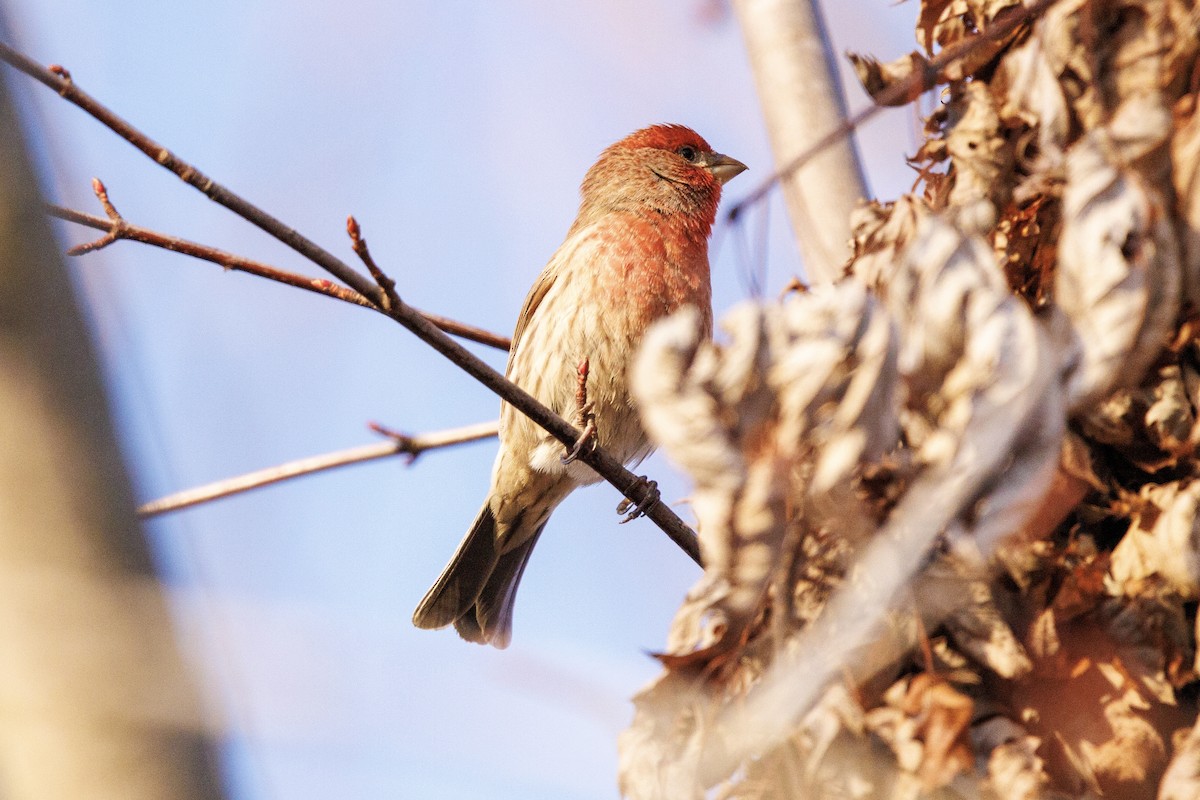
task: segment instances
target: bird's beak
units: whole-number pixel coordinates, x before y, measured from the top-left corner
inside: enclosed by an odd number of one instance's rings
[[[747,170],[746,165],[731,157],[717,153],[713,153],[704,165],[722,186],[739,174]]]

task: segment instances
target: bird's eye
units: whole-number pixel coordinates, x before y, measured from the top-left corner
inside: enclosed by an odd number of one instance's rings
[[[677,149],[677,153],[685,160],[691,163],[695,163],[697,160],[699,155],[697,149],[688,145],[684,145]]]

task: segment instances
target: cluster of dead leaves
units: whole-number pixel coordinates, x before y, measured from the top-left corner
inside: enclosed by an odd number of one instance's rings
[[[917,37],[924,50],[887,65],[855,57],[865,87],[877,95],[935,63],[943,102],[927,123],[927,139],[914,158],[920,191],[860,209],[846,280],[771,304],[745,304],[725,317],[723,344],[704,342],[695,319],[680,314],[652,330],[634,369],[634,385],[647,430],[692,477],[706,571],[678,612],[662,656],[664,674],[637,697],[635,720],[621,740],[621,790],[637,798],[743,798],[1200,798],[1196,608],[1200,595],[1200,150],[1200,10],[1193,0],[1060,0],[972,50],[968,44],[991,26],[1026,12],[1022,0],[923,0]],[[934,56],[948,49],[965,55],[951,62]]]

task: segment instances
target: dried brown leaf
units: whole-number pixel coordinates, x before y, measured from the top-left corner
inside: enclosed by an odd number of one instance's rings
[[[1099,557],[1093,553],[1084,553],[1077,556],[1071,556],[1064,565],[1068,570],[1062,579],[1061,585],[1054,597],[1051,605],[1058,623],[1062,624],[1093,610],[1104,596],[1105,588],[1104,582],[1107,570],[1107,559]]]
[[[1006,204],[1011,190],[1013,150],[1001,132],[1000,119],[987,86],[981,82],[968,82],[955,91],[950,106],[950,127],[946,130],[944,139],[947,152],[953,161],[953,184],[947,199],[955,220],[961,232],[985,234],[993,228],[997,220],[997,206]]]
[[[975,751],[981,755],[987,754],[987,777],[983,788],[998,800],[1040,800],[1049,782],[1044,760],[1038,753],[1041,743],[1040,739],[1027,734],[1024,728],[1004,717],[991,717],[971,727],[971,738]]]
[[[1200,597],[1200,499],[1200,481],[1187,479],[1162,485],[1148,484],[1140,490],[1141,510],[1112,554],[1111,573],[1118,583],[1145,581],[1153,576],[1161,577],[1173,591],[1186,598]]]
[[[1063,223],[1055,290],[1056,300],[1072,323],[1084,358],[1070,381],[1070,408],[1076,413],[1087,411],[1113,390],[1138,384],[1144,372],[1168,342],[1178,308],[1181,275],[1173,232],[1167,222],[1161,196],[1135,173],[1115,166],[1104,135],[1091,135],[1074,145],[1067,157],[1068,181],[1063,200]]]
[[[637,800],[701,800],[704,796],[702,755],[710,729],[713,710],[711,701],[688,680],[666,672],[634,697],[634,717],[632,723],[619,737],[619,789],[622,795]]]
[[[916,231],[919,219],[928,213],[928,208],[920,201],[907,194],[893,203],[885,205],[873,201],[859,205],[852,214],[852,246],[853,256],[849,270],[860,282],[869,287],[876,288],[886,284],[895,268],[899,252],[910,242]]]
[[[1030,672],[1031,663],[1023,648],[995,604],[992,590],[988,582],[988,572],[977,564],[948,556],[941,556],[933,560],[916,579],[913,589],[916,606],[928,625],[944,625],[960,650],[1001,677],[1013,679]]]
[[[864,90],[877,102],[887,101],[887,105],[896,106],[905,105],[917,99],[926,89],[922,80],[913,80],[913,74],[922,75],[929,70],[929,61],[916,51],[888,63],[882,63],[872,57],[853,53],[847,55]],[[909,81],[908,91],[894,97],[888,97],[886,93],[896,85]]]
[[[865,718],[867,727],[886,742],[895,754],[902,769],[915,775],[923,789],[930,790],[946,786],[959,773],[971,771],[974,761],[968,731],[974,707],[972,700],[958,691],[943,678],[931,673],[922,673],[895,685],[885,694],[886,706],[869,711]]]
[[[1022,0],[926,0],[922,5],[917,24],[918,39],[929,53],[933,53],[935,44],[942,48],[961,43],[977,35],[1006,13],[1019,13]],[[948,67],[945,76],[946,80],[958,80],[974,73],[988,63],[1012,41],[1023,33],[1023,26],[1019,26],[1002,39],[976,48]]]
[[[1048,9],[1042,21],[1038,22],[1032,35],[1016,46],[1001,60],[990,86],[998,98],[999,115],[1008,128],[1018,129],[1024,127],[1036,131],[1037,153],[1052,166],[1068,145],[1074,125],[1073,84],[1064,84],[1063,79],[1066,75],[1085,74],[1089,66],[1074,36],[1076,3],[1060,2]]]
[[[747,628],[758,614],[776,570],[794,556],[779,556],[791,519],[788,506],[806,512],[814,529],[828,519],[840,536],[849,541],[861,539],[870,528],[870,513],[852,488],[859,464],[879,458],[897,442],[895,350],[890,322],[859,284],[848,284],[791,297],[776,306],[744,305],[730,313],[723,323],[731,338],[725,347],[702,343],[695,319],[681,314],[657,327],[649,335],[634,370],[634,386],[648,431],[697,482],[692,501],[699,520],[706,571],[678,614],[668,643],[669,665],[681,669],[691,660],[706,661],[742,642]]]
[[[1200,720],[1192,727],[1184,731],[1182,736],[1175,736],[1174,755],[1160,783],[1158,800],[1194,800],[1200,796]]]
[[[929,673],[924,673],[912,679],[904,705],[904,712],[921,720],[918,733],[925,746],[924,756],[918,774],[926,790],[947,785],[958,773],[971,771],[974,759],[967,733],[973,710],[971,699],[955,690],[949,683]]]
[[[1145,413],[1143,420],[1147,436],[1151,444],[1171,458],[1167,465],[1172,465],[1180,458],[1191,455],[1195,448],[1197,420],[1184,376],[1184,368],[1178,364],[1168,364],[1158,370],[1152,389],[1153,399]]]
[[[885,290],[887,307],[896,316],[901,333],[900,369],[908,389],[907,405],[914,413],[904,422],[918,461],[929,466],[930,497],[915,485],[896,510],[898,515],[907,504],[932,502],[957,507],[947,536],[979,553],[989,554],[1000,541],[1020,528],[1038,508],[1055,468],[1063,430],[1062,394],[1056,357],[1043,330],[1020,300],[1012,296],[986,245],[933,218],[925,218]],[[929,436],[913,429],[917,418],[925,418]]]
[[[1036,310],[1046,307],[1051,300],[1057,251],[1056,246],[1060,224],[1060,204],[1052,198],[1042,194],[1024,205],[1011,202],[1004,210],[992,234],[992,243],[1004,269],[1005,275],[1012,290],[1023,298],[1030,307]]]

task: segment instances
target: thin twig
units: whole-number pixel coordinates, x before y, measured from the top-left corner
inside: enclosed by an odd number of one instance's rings
[[[438,328],[447,333],[465,339],[506,351],[512,346],[510,337],[500,335],[490,331],[426,311],[414,309],[418,313]]]
[[[725,218],[734,223],[746,209],[758,203],[783,179],[802,167],[827,148],[848,135],[885,108],[894,106],[916,90],[927,91],[936,85],[941,74],[947,66],[987,45],[1003,39],[1019,26],[1047,9],[1059,0],[1035,0],[967,40],[958,42],[944,49],[921,70],[916,70],[878,94],[875,103],[851,116],[766,179],[752,191],[727,210]]]
[[[79,87],[64,68],[55,64],[53,69],[45,68],[5,43],[0,41],[0,59],[46,86],[96,119],[154,161],[217,203],[227,208],[295,250],[376,305],[382,308],[384,298],[380,288],[332,254],[292,228],[212,179],[129,123]]]
[[[92,183],[93,190],[108,218],[109,224],[105,235],[96,240],[69,248],[65,253],[69,256],[78,256],[101,249],[123,237],[124,220],[109,199],[106,188],[98,178],[93,178]]]
[[[219,249],[155,231],[129,222],[120,216],[120,226],[115,228],[110,220],[94,215],[53,205],[47,205],[46,212],[59,219],[115,234],[115,238],[138,242],[179,253],[216,264],[230,270],[246,273],[374,310],[374,306],[359,293],[327,279],[313,278],[284,270]],[[416,310],[439,328],[449,334],[507,351],[510,345],[509,338],[483,329],[424,311]],[[69,249],[68,254],[77,255],[94,250],[109,243],[106,236],[97,241]]]
[[[490,438],[497,435],[498,422],[494,421],[464,427],[411,436],[400,434],[375,425],[371,426],[389,438],[385,441],[306,458],[187,490],[144,504],[137,509],[140,517],[149,518],[298,477],[336,468],[397,455],[407,455],[412,459],[429,450]]]
[[[379,267],[370,254],[366,240],[362,237],[360,225],[352,215],[347,217],[347,231],[352,243],[352,248],[367,268],[372,277],[383,292],[387,303],[386,309],[393,308],[400,304],[395,282]]]
[[[153,140],[121,118],[60,73],[42,67],[5,43],[0,42],[0,59],[52,89],[108,127],[153,160],[219,204],[229,209],[307,258],[362,295],[389,316],[548,432],[564,445],[572,446],[578,439],[580,432],[528,393],[511,382],[402,301],[388,309],[382,288],[321,247],[282,222],[218,183]],[[644,489],[644,482],[603,449],[598,447],[581,454],[580,459],[626,496]],[[699,565],[701,560],[696,533],[664,504],[655,502],[645,514]]]
[[[114,227],[111,220],[71,209],[48,205],[45,210],[53,217],[106,232],[103,238],[71,248],[66,252],[72,256],[94,251],[118,239],[125,239],[161,248],[213,263],[230,270],[250,274],[368,308],[375,308],[357,292],[325,279],[316,279],[283,270],[212,247],[165,234],[121,220],[119,227]]]

